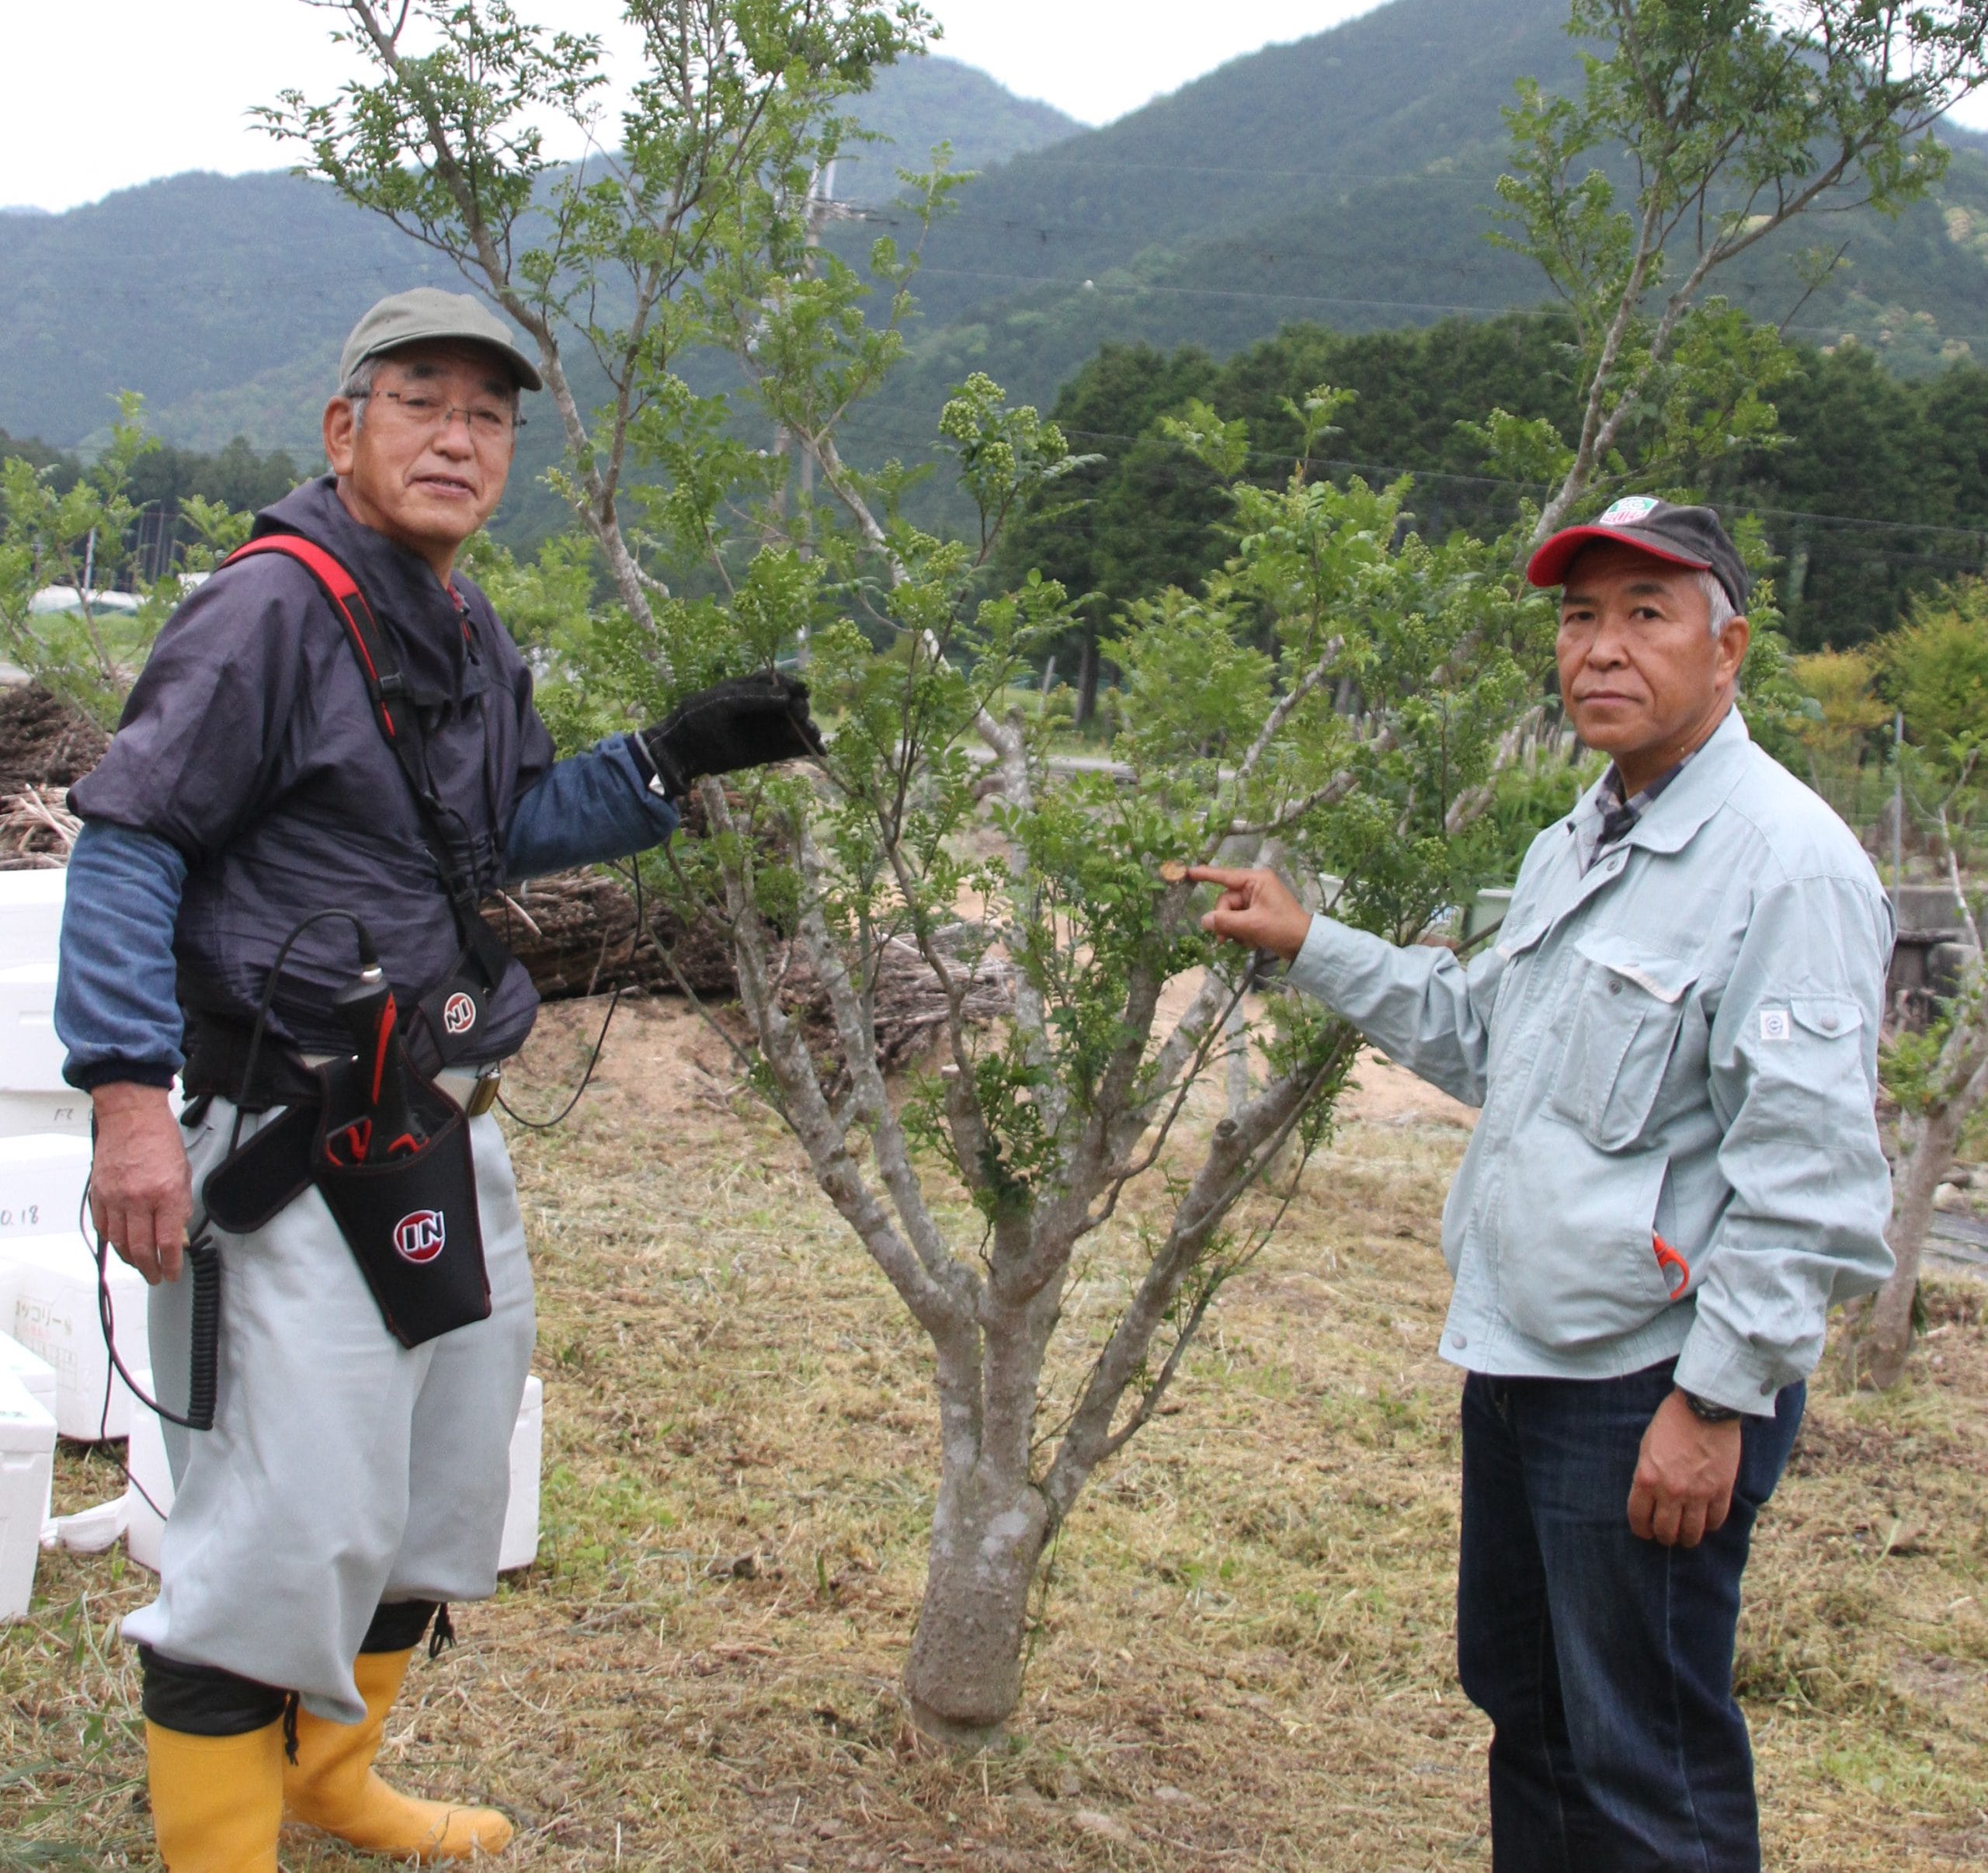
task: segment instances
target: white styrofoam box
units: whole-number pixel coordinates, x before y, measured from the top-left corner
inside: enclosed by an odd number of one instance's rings
[[[95,1554],[105,1552],[127,1532],[128,1489],[110,1499],[48,1520],[42,1531],[40,1545],[45,1551],[58,1548],[74,1553]]]
[[[35,1566],[50,1489],[57,1430],[55,1421],[10,1373],[0,1373],[0,1618],[19,1618],[30,1610]]]
[[[57,959],[60,929],[66,889],[66,868],[57,867],[0,872],[0,954],[11,964],[54,962]]]
[[[543,1441],[543,1383],[536,1374],[528,1377],[509,1447],[510,1491],[499,1549],[499,1571],[506,1572],[530,1566],[537,1557],[539,1543],[540,1482]]]
[[[96,1262],[78,1233],[72,1229],[65,1233],[0,1239],[0,1258],[15,1263],[21,1274],[12,1336],[54,1368],[57,1381],[57,1425],[62,1436],[87,1441],[127,1437],[133,1401],[122,1380],[113,1382],[99,1319]],[[120,1357],[133,1373],[149,1364],[145,1283],[136,1271],[113,1256],[109,1258],[108,1271]]]
[[[57,1379],[54,1367],[21,1343],[9,1336],[0,1335],[0,1373],[11,1374],[53,1416],[56,1415],[58,1395]],[[0,1264],[18,1276],[17,1264]]]
[[[127,1545],[131,1559],[155,1572],[158,1572],[165,1516],[170,1513],[176,1490],[164,1441],[162,1421],[152,1410],[137,1406],[132,1413],[125,1463],[132,1484],[127,1492]],[[148,1373],[134,1370],[134,1374],[147,1391],[155,1395]]]
[[[0,1333],[0,1376],[9,1375],[21,1383],[32,1398],[54,1420],[58,1406],[58,1386],[54,1368],[25,1347],[5,1333]],[[14,1320],[12,1296],[17,1292],[20,1276],[15,1264],[0,1260],[0,1322],[10,1328]],[[44,1509],[44,1520],[52,1511],[52,1499]]]
[[[0,1237],[53,1233],[76,1225],[92,1155],[88,1139],[59,1134],[32,1134],[0,1137]]]
[[[55,1032],[53,1019],[57,967],[50,961],[16,964],[0,968],[0,1088],[18,1091],[49,1090],[63,1087],[61,1069],[68,1052]]]
[[[22,1277],[17,1265],[0,1255],[0,1347],[10,1344]]]
[[[57,1087],[19,1092],[0,1086],[0,1138],[26,1135],[64,1135],[87,1139],[91,1136],[92,1102],[88,1093],[72,1089]]]

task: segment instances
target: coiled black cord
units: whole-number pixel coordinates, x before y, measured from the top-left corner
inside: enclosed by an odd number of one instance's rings
[[[220,1254],[203,1227],[189,1239],[183,1251],[190,1287],[189,1367],[187,1411],[184,1415],[176,1413],[141,1389],[123,1361],[116,1344],[114,1306],[108,1275],[109,1242],[99,1235],[92,1249],[96,1267],[99,1321],[113,1374],[123,1380],[136,1401],[168,1421],[193,1431],[211,1430],[217,1409],[221,1277]],[[106,1437],[113,1378],[107,1374],[103,1405],[99,1420],[99,1437]],[[79,1216],[79,1227],[87,1246],[90,1237]],[[87,1214],[88,1183],[82,1201]]]

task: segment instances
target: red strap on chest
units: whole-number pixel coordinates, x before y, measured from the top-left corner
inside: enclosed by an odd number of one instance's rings
[[[294,534],[269,534],[251,540],[222,561],[224,567],[254,554],[274,552],[299,562],[311,573],[338,611],[367,676],[368,690],[380,716],[383,731],[391,743],[400,740],[391,704],[374,652],[378,639],[378,626],[361,591],[352,575],[335,557],[313,541]]]

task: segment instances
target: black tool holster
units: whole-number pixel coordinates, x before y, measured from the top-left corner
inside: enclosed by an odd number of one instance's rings
[[[190,1045],[188,1089],[235,1099],[239,1113],[282,1110],[245,1142],[238,1142],[204,1181],[201,1197],[209,1218],[221,1229],[241,1235],[264,1227],[315,1184],[351,1250],[390,1333],[408,1348],[490,1316],[492,1305],[481,1236],[474,1162],[468,1121],[461,1107],[433,1081],[410,1074],[409,1096],[425,1137],[418,1149],[393,1158],[354,1164],[339,1162],[326,1145],[364,1110],[359,1062],[346,1056],[311,1066],[282,1049],[249,1045],[234,1089],[194,1079]]]

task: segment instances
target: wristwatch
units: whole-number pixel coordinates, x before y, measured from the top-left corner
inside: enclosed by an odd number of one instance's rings
[[[1739,1410],[1707,1400],[1680,1385],[1675,1388],[1692,1414],[1700,1421],[1708,1423],[1722,1423],[1734,1420],[1743,1416]]]

